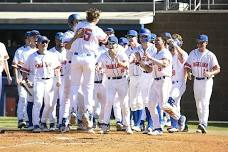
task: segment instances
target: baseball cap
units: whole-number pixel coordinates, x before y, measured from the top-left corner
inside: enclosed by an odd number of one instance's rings
[[[208,42],[208,36],[204,34],[200,34],[202,35],[198,35],[197,40],[197,42]]]
[[[151,40],[155,40],[157,36],[156,34],[152,33],[151,34]]]
[[[137,31],[133,30],[130,30],[128,31],[126,36],[130,36],[137,37],[138,35]]]
[[[164,35],[167,39],[171,39],[172,37],[171,33],[167,32],[165,32]]]
[[[37,30],[34,30],[30,31],[29,37],[40,35],[40,32]]]
[[[45,42],[49,43],[50,40],[45,36],[38,36],[37,41],[37,43],[42,44]]]
[[[112,28],[107,28],[103,31],[107,32],[114,33],[114,29]]]
[[[111,36],[108,38],[108,42],[112,44],[118,44],[118,38],[115,36]]]
[[[25,34],[25,38],[29,37],[31,32],[32,31],[26,31]]]
[[[128,38],[122,37],[119,39],[119,44],[122,45],[126,45],[130,42],[126,39]]]
[[[55,39],[60,40],[60,41],[63,40],[64,34],[63,32],[57,32],[55,36]]]

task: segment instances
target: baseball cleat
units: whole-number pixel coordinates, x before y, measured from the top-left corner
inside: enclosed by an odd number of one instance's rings
[[[19,130],[20,129],[26,127],[26,122],[22,121],[24,120],[19,120],[18,125]]]
[[[41,131],[46,132],[50,131],[49,130],[47,127],[47,124],[45,123],[41,123],[41,128],[40,126]]]
[[[123,127],[123,124],[121,122],[117,122],[116,125],[116,130],[118,131],[122,131]]]
[[[40,133],[41,131],[40,127],[38,126],[40,125],[35,125],[33,129],[33,133]]]
[[[126,133],[129,134],[133,134],[133,132],[131,128],[129,127],[126,128]]]
[[[92,115],[87,112],[82,115],[82,120],[83,126],[85,126],[87,128],[92,128],[93,124],[92,117]]]
[[[109,132],[109,128],[107,124],[104,124],[101,126],[101,130],[98,132],[101,134],[107,134]]]
[[[170,133],[174,133],[180,131],[176,128],[169,128],[166,130]]]
[[[132,130],[137,132],[141,132],[141,128],[136,126],[134,126],[133,125]]]
[[[86,131],[91,134],[95,134],[95,130],[94,132],[93,128],[90,128]]]
[[[204,135],[205,133],[206,135],[207,131],[206,128],[203,124],[199,124],[198,129],[200,129]]]
[[[180,130],[181,132],[185,129],[186,117],[182,115],[178,121],[179,128],[179,132]]]
[[[162,128],[156,128],[158,129],[154,129],[152,132],[148,132],[148,135],[157,136],[159,136],[163,134],[162,130],[160,129]]]
[[[54,123],[50,123],[50,126],[49,131],[55,131],[56,130],[55,125]]]

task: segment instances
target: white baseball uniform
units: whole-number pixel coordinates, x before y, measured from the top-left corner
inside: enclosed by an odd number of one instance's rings
[[[55,123],[56,116],[56,112],[55,107],[56,107],[57,99],[59,99],[60,108],[59,113],[59,122],[61,122],[63,114],[64,109],[63,108],[65,103],[64,102],[64,96],[63,98],[64,90],[64,79],[65,73],[63,72],[67,71],[64,69],[67,67],[65,67],[67,63],[66,54],[67,53],[65,48],[63,48],[62,52],[57,51],[55,47],[54,47],[49,50],[48,51],[52,52],[55,56],[55,58],[57,58],[59,63],[61,63],[60,71],[61,81],[62,82],[60,87],[58,87],[54,85],[54,97],[51,105],[53,106],[51,107],[50,108],[50,113],[49,122],[51,123]],[[54,84],[58,83],[57,82],[57,78],[55,78],[55,80]]]
[[[153,121],[153,125],[154,129],[159,128],[161,128],[161,123],[160,125],[158,113],[156,108],[158,104],[162,110],[164,107],[164,106],[168,105],[167,101],[168,101],[169,96],[172,85],[172,79],[171,81],[172,71],[172,56],[168,49],[163,49],[154,54],[154,58],[159,59],[157,60],[166,59],[170,61],[168,62],[170,62],[168,66],[164,67],[159,66],[153,63],[153,69],[155,76],[152,86],[151,86],[149,99],[148,106],[149,112],[150,110],[151,117]]]
[[[128,55],[129,60],[133,60],[133,62],[129,64],[129,69],[128,74],[130,79],[129,86],[129,99],[130,107],[132,111],[135,111],[143,109],[144,105],[143,104],[143,100],[141,88],[140,86],[141,82],[142,70],[137,63],[134,62],[133,58],[135,58],[134,54],[137,50],[137,47],[140,45],[138,45],[134,48],[133,48],[129,46],[127,50],[126,51],[127,57]]]
[[[6,48],[4,44],[0,42],[0,95],[2,92],[2,73],[4,69],[4,61],[9,59],[9,56],[7,52]]]
[[[60,64],[58,60],[53,53],[47,51],[46,50],[44,54],[41,54],[37,51],[30,55],[29,57],[25,64],[24,63],[23,69],[33,76],[33,89],[34,95],[33,116],[33,125],[39,125],[39,118],[40,110],[42,106],[43,100],[44,98],[44,105],[45,103],[41,120],[42,123],[46,123],[49,111],[52,104],[53,99],[54,95],[54,85],[54,77],[55,79],[54,71],[55,69],[60,68]]]
[[[185,52],[183,52],[183,59],[181,62],[178,58],[178,54],[177,53],[173,55],[172,60],[172,86],[170,94],[170,98],[171,97],[173,98],[175,102],[174,104],[177,108],[180,114],[180,101],[182,96],[186,89],[186,85],[184,71],[184,64],[186,63],[188,56],[189,55]]]
[[[148,106],[149,95],[149,91],[153,82],[154,74],[154,72],[149,73],[144,70],[143,69],[142,76],[140,78],[139,83],[140,89],[142,93],[143,106],[146,107]],[[140,45],[138,46],[136,51],[140,53],[141,58],[143,58],[143,57],[145,53],[145,52],[149,53],[150,56],[154,56],[156,54],[157,50],[153,44],[149,43],[149,45],[147,49],[145,51],[142,46],[143,45]],[[149,61],[144,60],[145,64],[151,65],[152,63]]]
[[[104,115],[105,113],[104,109],[106,102],[106,92],[104,84],[103,77],[104,73],[103,73],[102,69],[97,69],[95,72],[94,89],[94,99],[95,103],[94,110],[94,114],[93,114],[95,118],[99,117],[99,123],[103,123]],[[108,51],[106,47],[100,47],[99,52],[99,53],[96,60],[100,57],[100,55]]]
[[[107,39],[107,35],[104,33],[102,29],[95,25],[86,21],[84,22],[80,22],[76,25],[75,29],[75,33],[78,29],[83,29],[84,31],[84,36],[81,38],[76,39],[72,44],[71,48],[73,52],[71,70],[72,79],[72,86],[70,87],[73,87],[77,94],[80,86],[81,80],[81,78],[83,74],[82,89],[84,97],[84,112],[88,111],[91,115],[92,113],[94,104],[93,95],[94,84],[95,66],[95,54],[97,54],[99,47],[99,42]]]
[[[196,50],[191,51],[185,65],[186,67],[191,69],[194,77],[194,95],[196,102],[197,112],[199,120],[199,124],[201,124],[207,126],[209,114],[209,109],[210,99],[212,92],[213,82],[213,78],[208,78],[204,76],[204,72],[206,71],[210,71],[213,69],[212,68],[216,67],[220,68],[218,61],[215,55],[215,54],[208,50],[204,51],[205,52],[200,52],[199,49],[194,49]]]
[[[27,109],[26,111],[27,103],[27,95],[28,95],[25,89],[20,85],[18,85],[17,88],[18,88],[18,92],[19,98],[17,106],[17,114],[18,120],[23,120],[25,118],[27,122],[28,117],[27,119]],[[21,47],[16,50],[13,60],[12,65],[14,68],[18,69],[17,71],[18,79],[22,80],[22,76],[20,70],[20,69],[23,65],[21,64],[21,60],[23,52],[25,52],[31,49],[28,45],[25,45]]]
[[[126,68],[121,66],[114,61],[110,56],[108,52],[104,52],[99,58],[97,63],[101,64],[105,74],[107,80],[105,81],[106,93],[107,100],[106,102],[105,109],[104,122],[105,124],[109,124],[110,116],[113,103],[117,100],[112,100],[115,98],[116,92],[118,95],[118,101],[120,102],[123,118],[123,124],[128,127],[130,126],[130,111],[127,98],[128,88],[128,82],[126,76],[127,70]],[[124,51],[125,50],[119,50],[120,47],[118,47],[117,58],[121,60],[122,62],[124,61],[128,62],[128,58]]]

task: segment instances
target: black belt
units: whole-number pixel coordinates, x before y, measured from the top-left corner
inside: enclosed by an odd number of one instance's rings
[[[77,52],[75,52],[74,55],[81,55]],[[90,54],[86,54],[86,56],[93,56]]]
[[[196,80],[201,80],[210,79],[208,77],[195,77]]]
[[[61,75],[59,76],[63,76],[65,75]]]
[[[106,77],[109,79],[121,79],[127,77],[125,76],[120,76],[116,77]]]
[[[49,80],[51,78],[40,78],[43,80]]]
[[[144,71],[142,72],[147,73],[148,73],[150,72]]]
[[[180,81],[172,81],[172,84],[178,83]]]
[[[164,76],[160,77],[154,78],[154,80],[159,80],[167,78],[165,77],[167,76]]]
[[[94,83],[102,83],[102,80],[98,81],[94,81]]]

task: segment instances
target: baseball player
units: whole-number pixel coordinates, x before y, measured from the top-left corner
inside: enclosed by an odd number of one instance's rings
[[[54,96],[52,104],[51,104],[52,106],[49,111],[50,111],[50,116],[49,123],[50,121],[50,126],[49,130],[52,131],[56,130],[55,129],[55,120],[56,110],[55,110],[57,102],[57,99],[59,99],[59,109],[60,107],[59,114],[59,118],[58,122],[61,122],[62,120],[63,113],[64,109],[64,104],[65,104],[63,100],[64,99],[63,95],[64,91],[64,79],[65,65],[67,64],[66,53],[66,49],[64,48],[64,44],[63,42],[64,38],[64,33],[60,32],[57,32],[55,36],[55,46],[49,50],[47,51],[49,51],[56,55],[56,57],[61,64],[60,72],[61,80],[62,83],[61,86],[57,87],[58,86],[54,86],[55,90],[54,91]],[[55,78],[55,81],[57,81],[57,78]]]
[[[151,34],[151,41],[149,41],[153,44],[155,44],[155,40],[157,36],[156,34],[152,33]]]
[[[107,27],[109,28],[107,28],[103,31],[109,36],[115,36],[115,32],[113,28]]]
[[[28,60],[28,57],[32,54],[37,51],[36,43],[37,39],[37,36],[40,35],[39,31],[35,30],[33,30],[29,32],[28,37],[29,45],[28,49],[23,51],[20,58],[19,59],[19,65],[21,68],[20,67],[21,72],[25,72],[22,67],[23,67],[24,63]],[[30,96],[27,92],[27,110],[28,122],[29,120],[27,128],[30,130],[33,129],[32,111],[33,107],[33,98],[32,93]],[[28,77],[29,82],[32,82],[33,78],[32,74],[31,76],[30,74]]]
[[[65,45],[66,50],[66,58],[67,62],[66,63],[65,68],[63,68],[64,74],[64,92],[63,97],[64,103],[60,109],[59,114],[60,112],[59,123],[59,128],[61,132],[64,132],[69,131],[69,127],[68,125],[69,121],[68,118],[70,113],[71,113],[70,118],[71,119],[70,121],[72,124],[74,119],[75,120],[77,108],[76,98],[74,93],[77,91],[71,91],[71,76],[70,74],[71,60],[73,53],[72,49],[71,51],[71,46],[74,41],[75,41],[77,37],[75,37],[74,32],[73,33],[74,28],[78,23],[81,19],[79,14],[71,14],[68,18],[68,24],[71,30],[66,31],[64,34],[63,41]],[[78,126],[82,128],[83,128],[81,121],[82,120],[78,120]],[[61,114],[61,113],[63,113],[62,117]]]
[[[82,117],[83,124],[88,128],[88,132],[95,133],[92,129],[92,116],[94,103],[93,96],[95,68],[95,54],[97,54],[99,46],[99,42],[106,42],[108,37],[107,36],[103,31],[102,29],[95,25],[98,23],[100,15],[100,10],[93,8],[92,8],[87,11],[86,21],[82,22],[79,22],[74,29],[76,35],[79,34],[81,38],[77,38],[72,44],[71,48],[73,52],[71,68],[71,75],[73,75],[71,88],[78,93],[78,91],[81,85],[81,78],[83,74],[82,89],[84,97],[84,113]]]
[[[100,133],[108,133],[109,128],[108,127],[109,122],[111,113],[111,109],[114,101],[115,103],[117,100],[113,100],[117,92],[118,96],[118,100],[120,102],[122,114],[123,114],[123,123],[126,128],[126,132],[129,134],[133,133],[130,126],[130,111],[127,98],[128,88],[128,82],[126,76],[127,71],[128,67],[128,58],[123,49],[123,48],[118,45],[118,39],[114,36],[110,36],[108,39],[108,46],[109,50],[101,55],[98,60],[98,67],[102,67],[103,70],[104,68],[104,73],[107,79],[105,82],[107,101],[105,105],[105,108],[104,123],[101,128]]]
[[[149,101],[148,104],[148,108],[152,117],[154,130],[152,132],[148,132],[149,135],[162,135],[163,133],[161,123],[159,122],[159,118],[157,110],[157,105],[159,105],[162,110],[167,111],[171,114],[171,112],[176,114],[171,106],[167,103],[169,96],[170,91],[172,84],[171,78],[172,74],[172,56],[168,49],[167,50],[165,46],[166,40],[164,36],[158,36],[155,41],[155,46],[157,49],[157,53],[152,56],[151,56],[147,53],[145,53],[144,58],[145,58],[153,63],[152,67],[152,69],[150,65],[144,64],[141,59],[140,62],[146,71],[154,71],[155,77],[152,85],[150,91]],[[177,119],[181,118],[178,114]]]
[[[123,48],[124,47],[125,50],[129,49],[128,48],[129,42],[127,38],[123,37],[119,38],[119,46],[120,44]]]
[[[5,71],[7,76],[7,80],[9,85],[12,83],[12,79],[10,74],[7,60],[9,59],[9,58],[6,48],[4,44],[0,42],[0,73],[1,71],[0,76],[0,94],[2,91],[2,73],[4,69]]]
[[[182,37],[178,34],[173,34],[172,37],[174,39],[168,39],[167,41],[169,44],[169,49],[172,55],[172,70],[173,68],[172,75],[172,86],[168,103],[175,105],[177,107],[179,114],[180,112],[180,101],[182,96],[185,91],[186,87],[185,75],[184,64],[186,63],[188,56],[188,55],[181,47],[183,43]],[[182,124],[178,124],[178,121],[170,117],[171,121],[171,128],[168,128],[168,132],[171,133],[181,131],[183,131],[185,127],[185,120],[186,120],[185,116],[181,116],[182,121]]]
[[[22,66],[19,62],[23,51],[28,51],[26,50],[30,49],[29,44],[30,43],[28,38],[29,38],[30,31],[27,31],[25,34],[25,45],[22,46],[16,50],[13,60],[12,64],[13,70],[15,77],[18,90],[19,98],[17,108],[18,126],[18,128],[26,127],[26,124],[28,127],[28,118],[26,110],[27,104],[27,93],[25,89],[21,86],[22,76],[20,70],[21,66]],[[24,118],[26,119],[26,123],[24,122]]]
[[[153,77],[154,77],[152,72],[149,72],[143,69],[142,75],[139,81],[140,81],[139,84],[142,95],[143,105],[143,109],[145,106],[145,110],[148,123],[147,130],[144,132],[148,131],[152,131],[152,122],[150,114],[148,109],[148,105],[149,91],[153,82]],[[143,59],[145,53],[146,54],[150,54],[150,56],[154,56],[154,53],[155,55],[157,51],[154,45],[150,43],[151,35],[151,31],[148,29],[144,28],[139,31],[139,39],[141,43],[142,44],[137,47],[137,51],[135,52],[139,53],[143,60],[144,64],[148,65],[152,63],[146,59]],[[137,124],[132,130],[141,131],[140,124],[140,123],[142,116],[142,107],[141,109],[141,113],[139,116]],[[139,66],[141,66],[140,63]]]
[[[217,59],[214,53],[208,50],[207,48],[208,40],[208,36],[204,34],[202,34],[197,37],[197,49],[192,50],[190,53],[186,63],[185,66],[188,70],[191,70],[194,77],[194,95],[196,103],[198,117],[199,119],[199,123],[197,131],[199,133],[206,133],[207,131],[206,129],[208,124],[209,110],[210,98],[212,93],[213,81],[213,77],[220,72],[220,67]]]
[[[61,84],[60,74],[59,70],[60,68],[60,64],[53,54],[53,53],[47,51],[49,40],[46,36],[39,36],[37,39],[37,46],[38,50],[28,57],[28,59],[24,65],[23,66],[23,70],[27,72],[22,78],[27,79],[27,74],[29,74],[33,76],[33,88],[34,94],[33,117],[33,123],[34,125],[33,132],[38,133],[41,131],[49,131],[46,124],[47,119],[50,108],[53,100],[54,94],[54,85],[60,86]],[[39,126],[39,117],[40,111],[43,101],[44,98],[44,104],[45,104],[41,120],[41,126]],[[57,80],[57,84],[54,84],[54,73],[56,73]]]

